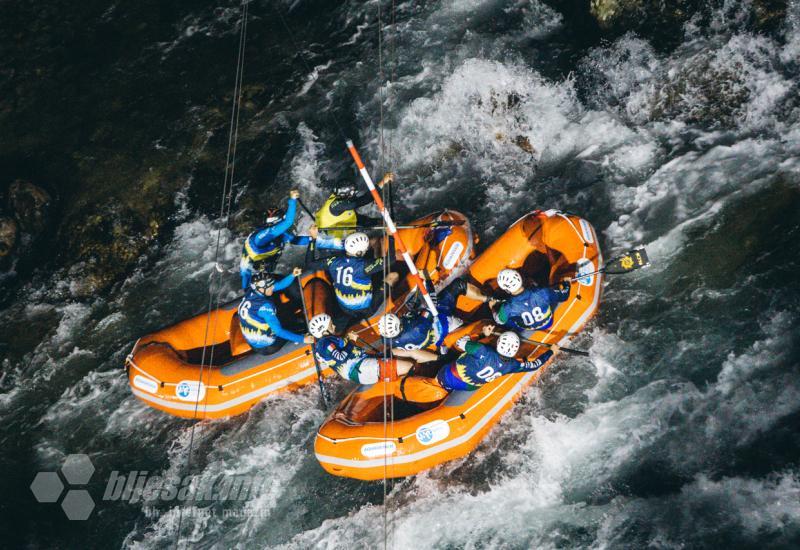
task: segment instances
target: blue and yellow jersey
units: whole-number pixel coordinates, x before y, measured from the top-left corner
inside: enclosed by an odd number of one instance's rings
[[[398,348],[402,348],[408,350],[417,350],[426,348],[437,343],[439,339],[440,330],[436,330],[438,324],[431,315],[410,313],[405,315],[401,319],[401,332],[399,336],[391,340],[391,346]]]
[[[303,343],[303,336],[283,328],[277,316],[277,310],[273,299],[249,288],[238,307],[238,314],[242,333],[250,346],[256,349],[267,347],[275,343],[280,338],[296,343]],[[287,288],[294,280],[294,275],[289,275],[274,285],[276,292]]]
[[[516,330],[544,330],[553,325],[553,314],[558,304],[566,300],[569,295],[569,287],[557,290],[549,287],[527,289],[518,295],[512,296],[506,301],[500,305],[495,314],[495,320],[503,325]]]
[[[350,341],[334,335],[326,335],[316,341],[314,351],[321,368],[330,368],[342,377],[355,382],[359,382],[358,373],[358,369],[359,365],[367,356],[361,348],[355,345]]]
[[[303,246],[308,245],[311,241],[310,237],[294,235],[290,230],[295,218],[297,200],[289,198],[287,210],[283,220],[273,226],[260,228],[248,235],[244,242],[240,264],[240,272],[242,288],[246,289],[249,285],[254,272],[273,272],[286,245],[291,244]],[[342,241],[331,236],[320,234],[316,240],[316,244],[319,249],[343,250],[344,246]]]
[[[451,330],[451,324],[454,320],[449,317],[455,312],[457,298],[466,292],[466,283],[462,280],[457,280],[436,296],[439,316],[435,319],[432,314],[426,310],[420,313],[409,312],[401,318],[401,334],[396,338],[390,340],[393,347],[409,350],[425,349],[431,346],[440,346]]]
[[[546,351],[540,355],[533,361],[523,361],[513,358],[506,358],[500,355],[494,348],[478,342],[468,342],[465,347],[465,352],[456,359],[456,361],[442,367],[437,375],[437,379],[441,386],[450,391],[456,390],[471,391],[506,374],[538,370],[543,365],[552,357],[552,351]]]
[[[346,256],[334,256],[325,260],[325,267],[333,283],[334,293],[339,304],[345,311],[356,311],[370,307],[373,297],[372,275],[383,269],[383,258],[369,259]]]

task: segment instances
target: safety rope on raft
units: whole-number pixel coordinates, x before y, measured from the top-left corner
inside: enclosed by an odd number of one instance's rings
[[[232,109],[220,203],[219,222],[217,229],[214,256],[214,270],[209,282],[209,297],[201,361],[197,383],[195,405],[192,419],[197,420],[201,395],[205,394],[202,419],[205,419],[209,392],[201,392],[204,374],[211,371],[216,343],[208,344],[209,332],[216,333],[218,315],[214,316],[212,328],[212,312],[219,308],[223,293],[222,276],[225,270],[220,270],[218,261],[221,248],[223,229],[229,229],[230,225],[235,167],[242,98],[242,86],[249,5],[250,0],[243,0],[241,4],[241,15]],[[191,467],[191,459],[197,421],[191,426],[185,469],[188,474]],[[175,546],[177,549],[180,545],[183,507],[179,506]]]

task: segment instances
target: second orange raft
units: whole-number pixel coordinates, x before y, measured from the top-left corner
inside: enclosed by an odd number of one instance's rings
[[[391,382],[359,387],[345,398],[319,429],[315,442],[315,453],[323,469],[334,475],[369,480],[412,475],[447,461],[462,457],[471,452],[520,395],[522,390],[540,377],[546,366],[537,371],[504,376],[472,392],[456,391],[437,403],[420,405],[395,399],[391,407],[386,408],[386,395],[397,393]],[[496,276],[501,269],[508,267],[520,270],[526,278],[542,285],[555,284],[564,277],[593,272],[603,263],[595,231],[589,222],[577,216],[552,210],[528,214],[514,224],[473,263],[468,272],[470,281],[482,287],[487,292],[496,292]],[[579,332],[597,311],[601,293],[601,275],[589,275],[572,285],[569,298],[554,311],[554,324],[546,331],[527,333],[525,337],[542,342],[564,345]],[[461,315],[466,318],[491,318],[483,305],[461,297],[458,304]],[[523,343],[520,354],[537,354],[545,349]],[[471,327],[473,333],[481,328],[479,322]]]

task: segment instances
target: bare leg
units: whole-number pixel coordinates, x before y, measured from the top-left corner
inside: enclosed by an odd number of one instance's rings
[[[414,363],[411,361],[403,359],[396,359],[396,364],[397,372],[398,376],[402,376],[408,373],[412,367]]]

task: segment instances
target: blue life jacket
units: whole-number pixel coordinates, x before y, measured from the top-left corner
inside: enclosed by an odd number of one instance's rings
[[[449,333],[448,320],[446,313],[440,310],[440,315],[434,320],[433,316],[427,312],[420,314],[408,313],[401,318],[401,332],[399,336],[391,340],[393,347],[402,348],[408,350],[417,350],[427,348],[431,346],[440,346],[445,338]]]
[[[554,318],[553,314],[557,305],[567,299],[570,290],[555,290],[549,287],[527,289],[518,295],[512,296],[500,306],[496,320],[507,327],[518,330],[544,330],[552,326]]]
[[[249,345],[256,349],[267,347],[273,344],[280,338],[296,343],[303,343],[303,336],[288,330],[283,327],[277,315],[277,309],[273,298],[264,295],[249,287],[238,307],[238,314],[242,332]],[[278,292],[287,288],[296,278],[291,274],[274,283],[274,292]]]
[[[372,274],[382,268],[382,259],[366,260],[368,259],[346,256],[335,256],[327,260],[327,271],[333,283],[334,291],[338,304],[346,311],[355,311],[367,308],[372,304],[373,295]]]
[[[334,335],[326,335],[316,341],[314,348],[314,352],[317,358],[321,368],[330,368],[342,377],[351,381],[358,382],[358,368],[360,364],[367,356],[361,348],[355,345],[350,341]]]
[[[506,358],[502,356],[492,347],[476,342],[467,342],[466,351],[452,363],[442,367],[437,375],[437,379],[442,387],[448,390],[458,390],[471,391],[506,374],[531,371],[535,371],[547,362],[553,355],[552,351],[547,351],[538,356],[535,361],[523,361],[513,358]]]
[[[259,271],[273,271],[281,255],[286,243],[297,238],[288,233],[294,223],[297,205],[297,199],[288,198],[286,212],[282,220],[274,225],[260,228],[248,235],[244,242],[240,264],[240,274],[242,281],[242,288],[247,290],[252,274]]]
[[[277,318],[277,311],[274,302],[271,297],[267,297],[253,290],[248,290],[239,305],[238,312],[242,333],[250,346],[254,348],[262,348],[267,347],[275,343],[277,338],[269,321]]]
[[[455,312],[457,298],[466,291],[466,283],[457,280],[435,296],[437,303],[438,317],[435,321],[433,317],[427,310],[419,314],[413,313],[408,313],[401,318],[401,334],[396,338],[392,339],[392,346],[409,350],[417,350],[427,348],[433,345],[441,346],[444,340],[448,336],[450,329],[448,317]]]

